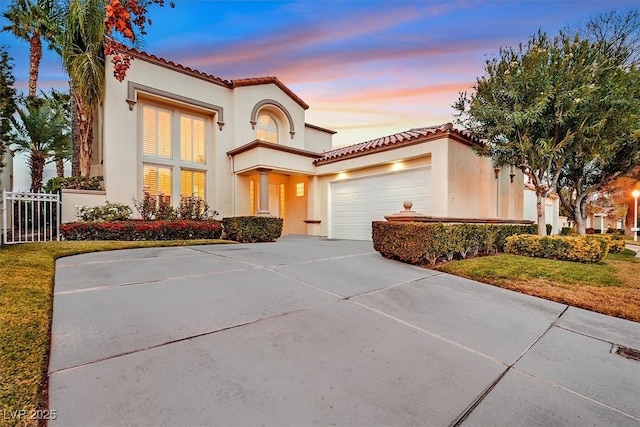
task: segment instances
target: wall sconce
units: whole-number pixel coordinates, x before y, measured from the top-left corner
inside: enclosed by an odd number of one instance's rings
[[[499,168],[495,167],[494,169],[495,179],[498,179],[499,174],[500,170]]]
[[[513,165],[511,165],[510,168],[510,182],[513,183],[514,181],[515,174],[515,170]]]

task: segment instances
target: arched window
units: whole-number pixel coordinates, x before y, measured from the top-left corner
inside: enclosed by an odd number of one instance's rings
[[[258,118],[256,126],[257,128],[257,139],[273,143],[278,143],[278,126],[276,122],[270,115],[266,114],[261,114]]]

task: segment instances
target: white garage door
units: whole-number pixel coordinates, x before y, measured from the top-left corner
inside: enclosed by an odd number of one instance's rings
[[[422,213],[428,214],[431,179],[430,168],[420,168],[406,171],[401,171],[383,175],[339,181],[331,183],[331,222],[330,226],[331,230],[330,238],[337,239],[371,240],[371,222],[377,220],[384,220],[384,216],[393,214],[401,211],[403,202],[408,200],[413,202],[413,210]]]

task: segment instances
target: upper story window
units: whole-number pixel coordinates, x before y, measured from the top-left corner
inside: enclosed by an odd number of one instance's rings
[[[144,155],[168,159],[172,159],[172,116],[171,111],[155,108],[145,107],[143,109],[143,135]]]
[[[206,163],[205,150],[205,122],[203,119],[192,117],[185,115],[181,115],[180,120],[180,127],[181,131],[180,136],[181,156],[181,160],[189,162],[204,164]]]
[[[261,114],[258,118],[256,126],[257,128],[257,139],[265,141],[274,143],[278,143],[278,126],[276,122],[270,115],[266,114]]]

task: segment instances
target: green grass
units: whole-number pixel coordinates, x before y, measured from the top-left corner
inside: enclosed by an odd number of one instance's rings
[[[56,258],[83,253],[120,249],[226,243],[230,242],[219,240],[190,240],[186,241],[93,242],[58,242],[22,244],[2,247],[0,251],[0,409],[5,414],[18,410],[47,409],[47,374],[55,262]],[[0,413],[0,425],[38,425],[28,420],[6,420]]]
[[[619,286],[621,282],[615,275],[615,268],[606,264],[583,264],[574,262],[554,260],[502,254],[494,256],[474,258],[449,264],[442,266],[442,270],[456,275],[471,276],[477,279],[508,280],[546,279],[568,284],[586,284],[596,286]]]
[[[625,249],[622,253],[608,255],[604,262],[596,264],[586,264],[503,254],[457,261],[438,266],[438,270],[497,286],[562,303],[618,317],[640,322],[640,259],[634,257],[634,252]]]

